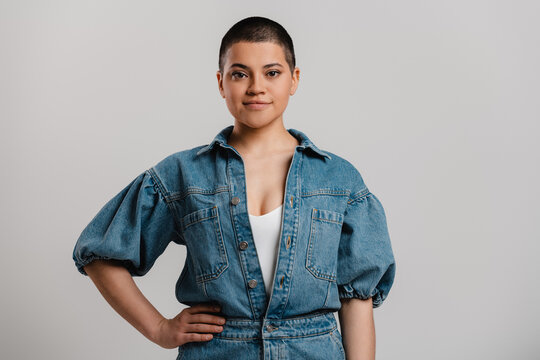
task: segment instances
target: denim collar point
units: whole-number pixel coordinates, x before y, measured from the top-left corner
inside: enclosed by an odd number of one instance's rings
[[[290,128],[286,130],[292,135],[299,139],[300,143],[298,146],[301,149],[310,148],[316,153],[320,155],[329,159],[332,159],[330,155],[326,152],[318,148],[309,138],[305,133],[296,129]],[[212,149],[217,144],[221,146],[227,145],[227,139],[229,135],[232,131],[235,125],[230,125],[220,131],[214,138],[211,143],[205,146],[199,150],[196,154],[197,156],[203,153]]]

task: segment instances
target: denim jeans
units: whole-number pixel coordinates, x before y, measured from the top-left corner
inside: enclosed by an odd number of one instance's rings
[[[186,359],[243,359],[250,360],[267,359],[278,360],[287,359],[332,360],[346,359],[341,336],[332,312],[323,312],[289,319],[267,320],[229,319],[221,333],[215,334],[213,339],[208,342],[191,342],[180,346],[177,360]]]
[[[259,261],[249,222],[244,163],[236,149],[226,142],[234,126],[230,125],[219,132],[210,144],[180,151],[168,156],[137,176],[123,189],[103,206],[82,232],[73,251],[73,259],[79,272],[87,275],[82,267],[95,259],[115,259],[120,261],[133,276],[144,276],[170,243],[185,246],[187,251],[186,260],[175,286],[175,296],[180,303],[190,306],[200,303],[215,303],[221,306],[221,313],[227,320],[223,331],[207,342],[189,343],[179,347],[179,359],[220,358],[263,359],[299,358],[314,359],[338,359],[344,356],[340,336],[333,314],[341,308],[341,298],[373,299],[373,308],[379,307],[387,297],[393,283],[396,265],[388,231],[385,212],[380,201],[368,188],[358,170],[347,160],[333,153],[319,149],[302,131],[288,128],[289,133],[299,140],[288,171],[282,211],[282,223],[277,260],[270,297],[266,293]]]

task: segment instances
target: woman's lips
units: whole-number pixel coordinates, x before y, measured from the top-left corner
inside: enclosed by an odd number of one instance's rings
[[[260,110],[264,109],[270,105],[270,103],[248,103],[244,105],[249,109],[256,110]]]

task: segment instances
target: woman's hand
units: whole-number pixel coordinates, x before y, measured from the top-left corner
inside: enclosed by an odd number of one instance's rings
[[[213,335],[209,333],[219,332],[223,330],[222,326],[225,322],[225,318],[215,315],[207,314],[203,312],[216,312],[220,311],[220,307],[215,305],[203,304],[200,304],[184,309],[172,319],[165,318],[159,323],[154,342],[164,348],[171,349],[189,342],[204,341],[212,340]]]

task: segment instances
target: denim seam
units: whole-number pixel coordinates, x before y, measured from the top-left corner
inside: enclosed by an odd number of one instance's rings
[[[151,178],[153,183],[157,188],[159,194],[166,202],[168,201],[167,197],[167,191],[162,182],[159,178],[153,167],[151,168],[150,168],[145,171]]]
[[[326,295],[324,303],[322,307],[325,308],[326,308],[329,297],[330,292],[332,284],[332,282],[328,282],[327,291],[326,290]]]
[[[333,316],[331,311],[320,311],[308,315],[298,316],[293,317],[276,319],[270,318],[266,318],[267,321],[272,321],[277,322],[284,321],[291,322],[295,322],[316,317]],[[237,318],[232,318],[232,317],[227,319],[227,324],[234,324],[238,323],[239,324],[247,322],[258,322],[262,320],[257,320]]]
[[[173,201],[180,201],[189,195],[193,194],[210,195],[214,195],[223,192],[229,191],[229,188],[226,186],[221,186],[214,189],[207,189],[196,187],[191,186],[181,191],[172,193],[168,195],[168,200],[172,202]]]
[[[319,217],[315,217],[312,219],[314,219],[322,221],[334,223],[340,225],[342,225],[342,221],[337,221],[329,219]]]
[[[279,336],[267,338],[264,339],[289,339],[298,338],[311,337],[325,334],[330,333],[336,329],[337,327],[337,325],[328,330],[316,333],[304,335],[290,336]]]
[[[350,196],[350,191],[348,190],[335,189],[323,188],[324,189],[315,190],[317,191],[304,192],[301,193],[301,197],[306,197],[322,195],[339,196]]]
[[[217,217],[217,215],[213,214],[212,214],[214,206],[216,205],[213,206],[208,208],[200,209],[185,215],[181,220],[182,229],[185,229],[189,226],[205,220]],[[187,222],[184,219],[189,215],[191,215],[191,217],[195,218],[193,221],[185,223]],[[207,213],[209,213],[212,215],[207,215]]]
[[[337,330],[337,326],[336,329],[330,333],[331,338],[333,339],[338,346],[343,356],[344,359],[346,357],[342,341],[334,334],[335,330]]]
[[[215,335],[215,338],[217,338],[225,340],[234,340],[238,341],[245,340],[253,340],[262,339],[266,340],[285,339],[303,338],[308,337],[312,337],[330,333],[337,329],[337,325],[329,329],[324,331],[311,334],[302,335],[288,336],[281,336],[259,337],[261,336],[255,337],[232,337]]]
[[[372,193],[370,191],[367,187],[362,190],[356,193],[349,197],[348,204],[352,204],[356,202],[358,202],[364,199]]]
[[[293,232],[291,235],[291,242],[294,242],[295,245],[290,247],[289,252],[289,267],[287,270],[287,275],[290,273],[288,277],[288,286],[286,295],[286,299],[281,312],[279,316],[282,316],[286,309],[289,302],[290,294],[292,286],[294,271],[294,266],[296,258],[296,243],[297,233],[299,226],[299,211],[301,204],[301,196],[295,201],[296,205],[295,212],[295,223],[293,227]],[[304,158],[304,154],[300,152],[296,173],[296,189],[301,189],[302,184],[301,181],[301,176],[298,175],[302,173],[302,169]],[[280,246],[281,244],[281,238],[280,240]],[[299,190],[297,190],[298,195]]]
[[[203,220],[211,219],[215,232],[215,236],[218,241],[219,250],[222,255],[225,262],[214,272],[197,275],[195,275],[195,281],[198,283],[202,283],[214,280],[220,277],[229,266],[229,261],[228,256],[225,245],[223,239],[223,234],[221,226],[221,223],[217,206],[212,206],[214,207],[199,210],[195,212],[212,212],[215,208],[215,215],[209,216],[199,219],[199,218],[185,225],[182,218],[182,232],[189,226],[200,222]]]
[[[233,208],[232,206],[229,206],[229,211],[231,222],[231,226],[233,230],[235,247],[236,251],[234,252],[237,254],[244,281],[245,295],[247,298],[253,317],[257,319],[257,313],[251,297],[250,290],[248,287],[248,282],[246,274],[246,264],[242,258],[242,252],[238,250],[239,248],[239,241],[237,229],[234,223]],[[229,193],[229,205],[231,200],[230,197],[232,193],[231,184],[231,168],[230,151],[227,151],[226,168],[226,179],[228,188],[226,189]]]
[[[322,219],[318,217],[314,217],[314,213],[315,207],[312,210],[312,215],[310,225],[308,244],[308,252],[306,256],[306,263],[305,265],[308,271],[316,278],[328,281],[335,282],[337,281],[337,275],[327,274],[316,268],[315,264],[312,264],[313,242],[312,240],[316,232],[316,228],[314,224],[314,220],[327,220],[325,221],[336,223],[341,225],[342,224],[331,220],[326,219]]]
[[[164,201],[171,214],[174,221],[178,230],[179,231],[175,231],[181,241],[181,243],[186,244],[181,227],[180,219],[177,216],[176,212],[172,203],[169,198],[168,192],[156,171],[155,171],[154,167],[152,167],[148,169],[147,168],[146,173],[150,175],[159,195]]]

